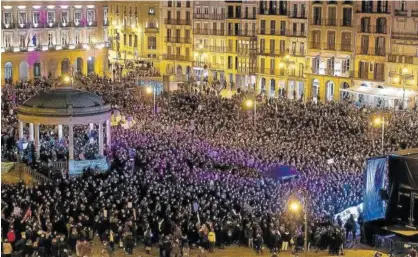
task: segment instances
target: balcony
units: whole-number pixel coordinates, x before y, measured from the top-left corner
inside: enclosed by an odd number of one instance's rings
[[[16,23],[14,27],[18,29],[27,29],[31,28],[31,23]]]
[[[359,7],[356,11],[356,13],[363,13],[367,14],[374,13],[386,14],[390,14],[389,9],[388,7],[380,7],[376,8],[376,12],[375,9],[374,11],[372,6],[365,6],[363,9],[360,5]]]
[[[286,36],[289,37],[306,37],[307,35],[306,31],[299,31],[287,30],[286,32]]]
[[[329,19],[325,19],[325,24],[328,26],[337,26],[337,19],[333,19],[327,18]]]
[[[411,17],[418,17],[418,11],[416,10],[412,10],[411,15]]]
[[[380,56],[384,56],[386,55],[385,48],[374,48],[362,47],[358,47],[356,53],[357,51],[357,54],[365,55]]]
[[[396,55],[388,55],[388,62],[395,63],[412,64],[417,65],[418,63],[418,58],[414,56]]]
[[[199,13],[201,14],[195,14],[193,15],[194,19],[204,19],[217,20],[221,20],[225,19],[225,14],[205,14]]]
[[[159,32],[159,28],[157,27],[146,27],[145,29],[145,33],[157,33]]]
[[[211,52],[224,53],[228,52],[232,52],[232,48],[231,48],[224,46],[203,46],[202,50]],[[193,49],[200,49],[200,46],[198,45],[194,45]]]
[[[86,25],[88,27],[97,27],[97,21],[88,21]]]
[[[15,25],[14,27],[15,24],[13,23],[9,23],[5,24],[7,23],[2,23],[2,29],[14,29]]]
[[[242,73],[246,73],[246,74],[250,73],[251,74],[255,74],[256,72],[256,68],[254,67],[240,67],[236,68],[237,72]]]
[[[202,29],[194,29],[194,31],[193,31],[195,35],[223,35],[221,36],[225,35],[225,30],[218,30]]]
[[[73,25],[73,23],[71,22],[60,22],[60,26],[61,28],[72,27]]]
[[[259,73],[269,75],[275,75],[275,73],[276,73],[274,68],[264,68],[261,67],[257,68],[257,73]]]
[[[58,26],[58,22],[54,22],[50,21],[46,23],[46,27],[49,28],[57,28]]]
[[[336,46],[335,42],[333,43],[324,43],[323,46],[323,50],[334,51],[336,51]]]
[[[352,27],[352,20],[350,19],[343,19],[341,20],[340,21],[340,26],[347,27]]]
[[[387,27],[385,26],[372,26],[360,25],[358,28],[358,32],[361,33],[370,33],[383,34],[387,34]]]
[[[191,38],[174,37],[165,37],[165,42],[172,43],[185,43],[190,44],[191,42]]]
[[[163,59],[169,60],[186,61],[192,61],[190,57],[190,56],[177,55],[169,54],[164,54],[163,57]]]
[[[191,25],[191,20],[175,19],[166,19],[168,18],[164,19],[164,24],[171,25]]]
[[[405,10],[395,10],[394,12],[395,16],[407,16],[407,11]]]
[[[314,49],[320,50],[321,48],[321,43],[319,42],[309,42],[309,48]]]
[[[412,40],[418,40],[418,32],[416,33],[404,33],[392,32],[391,35],[392,38],[395,39]]]
[[[227,33],[228,36],[247,36],[252,37],[256,36],[256,33],[254,31],[238,30],[239,31],[235,30],[228,30]]]
[[[294,11],[290,11],[288,12],[288,16],[289,18],[298,19],[307,19],[306,11],[305,13],[299,13]]]
[[[340,44],[340,51],[351,52],[353,51],[353,45],[348,43],[342,43],[344,44]]]
[[[320,26],[324,24],[324,23],[323,19],[322,19],[318,17],[314,17],[313,19],[312,17],[311,24],[309,25]]]
[[[287,16],[288,14],[288,13],[287,9],[283,8],[270,8],[266,9],[260,9],[259,14],[262,15],[272,15]]]

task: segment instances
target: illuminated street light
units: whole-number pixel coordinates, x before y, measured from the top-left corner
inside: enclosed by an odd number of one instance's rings
[[[253,101],[250,99],[249,99],[245,101],[245,105],[249,108],[251,108],[253,105]]]
[[[291,211],[292,210],[294,212],[298,212],[300,208],[300,204],[297,202],[292,202],[289,207]]]
[[[156,113],[156,89],[154,84],[151,88],[151,86],[146,88],[145,90],[148,95],[153,94],[153,115],[155,119]]]
[[[375,127],[381,127],[382,130],[381,135],[381,150],[383,154],[384,152],[384,141],[385,123],[385,117],[383,114],[382,117],[376,117],[372,122]]]
[[[256,118],[257,112],[256,99],[252,100],[253,99],[247,99],[244,103],[247,108],[251,108],[253,107],[254,116],[253,119],[254,129],[256,125]]]
[[[299,210],[302,210],[304,213],[304,256],[307,256],[308,246],[308,219],[307,215],[308,211],[307,200],[306,192],[303,192],[303,205],[300,203],[295,201],[290,203],[289,208],[292,212],[299,212]]]
[[[69,76],[64,76],[63,81],[64,79],[65,84],[67,84],[71,82],[71,80]]]

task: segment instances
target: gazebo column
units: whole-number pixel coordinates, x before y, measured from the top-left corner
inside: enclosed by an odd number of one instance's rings
[[[59,124],[58,127],[58,136],[59,140],[62,140],[63,136],[63,125]]]
[[[99,125],[99,155],[102,156],[103,156],[103,151],[104,153],[103,146],[103,122],[100,122]]]
[[[108,148],[110,147],[111,143],[111,122],[109,118],[107,121],[106,119],[106,138],[107,136],[106,143]]]
[[[24,135],[23,130],[24,123],[21,121],[19,121],[19,140],[22,140],[23,138],[23,133]]]
[[[29,123],[29,141],[32,142],[34,141],[34,127],[33,123]]]
[[[40,133],[39,129],[40,131],[40,126],[39,124],[35,124],[35,141],[36,157],[39,158],[40,156]]]
[[[68,127],[69,125],[69,160],[74,160],[74,147],[73,143],[74,145],[73,136],[74,138],[73,124],[69,124]]]
[[[89,130],[88,131],[90,135],[91,133],[94,129],[94,123],[89,123]]]

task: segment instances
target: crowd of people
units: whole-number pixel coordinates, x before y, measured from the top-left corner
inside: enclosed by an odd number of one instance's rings
[[[81,256],[91,256],[91,239],[99,237],[109,252],[120,246],[129,254],[135,246],[140,245],[148,251],[157,246],[161,256],[187,256],[191,247],[201,247],[200,252],[234,244],[249,246],[259,253],[265,244],[272,252],[287,251],[290,246],[296,251],[302,250],[304,242],[303,212],[293,213],[289,210],[289,201],[300,201],[308,211],[309,246],[318,250],[328,249],[332,253],[342,253],[345,239],[356,227],[351,218],[343,223],[333,216],[347,208],[361,203],[364,188],[363,167],[366,158],[404,148],[418,147],[418,117],[416,110],[388,111],[383,149],[381,149],[379,130],[370,125],[371,117],[382,111],[364,107],[357,107],[348,102],[335,102],[321,103],[291,100],[285,98],[266,100],[260,97],[256,114],[241,103],[246,99],[254,99],[254,94],[242,92],[229,99],[203,93],[191,93],[186,89],[168,93],[164,92],[157,97],[157,112],[154,116],[152,99],[138,89],[127,90],[136,86],[135,77],[124,78],[116,82],[96,76],[78,77],[76,86],[95,93],[118,108],[121,114],[136,121],[134,126],[127,128],[119,125],[112,127],[112,145],[105,148],[105,154],[110,163],[110,172],[100,173],[93,170],[80,177],[62,177],[55,181],[30,187],[22,184],[2,186],[2,227],[3,251],[8,250],[28,256],[35,252],[41,256],[68,256],[71,252]],[[2,90],[2,159],[16,160],[17,134],[16,106],[40,91],[50,88],[54,82],[44,80],[18,85],[6,85]],[[68,158],[65,144],[46,144],[38,162],[29,148],[27,155],[31,155],[31,163],[60,159],[56,153],[61,149],[59,157]],[[281,165],[293,166],[298,172],[298,177],[283,182],[267,175],[270,170]],[[57,134],[53,127],[41,127],[44,143]],[[80,154],[94,158],[87,147],[79,147]],[[84,134],[85,128],[79,128],[80,142],[90,138]]]

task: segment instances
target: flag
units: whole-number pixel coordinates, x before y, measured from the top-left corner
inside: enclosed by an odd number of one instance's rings
[[[25,222],[27,219],[31,218],[32,214],[31,208],[29,207],[26,212],[22,220],[22,222]]]

